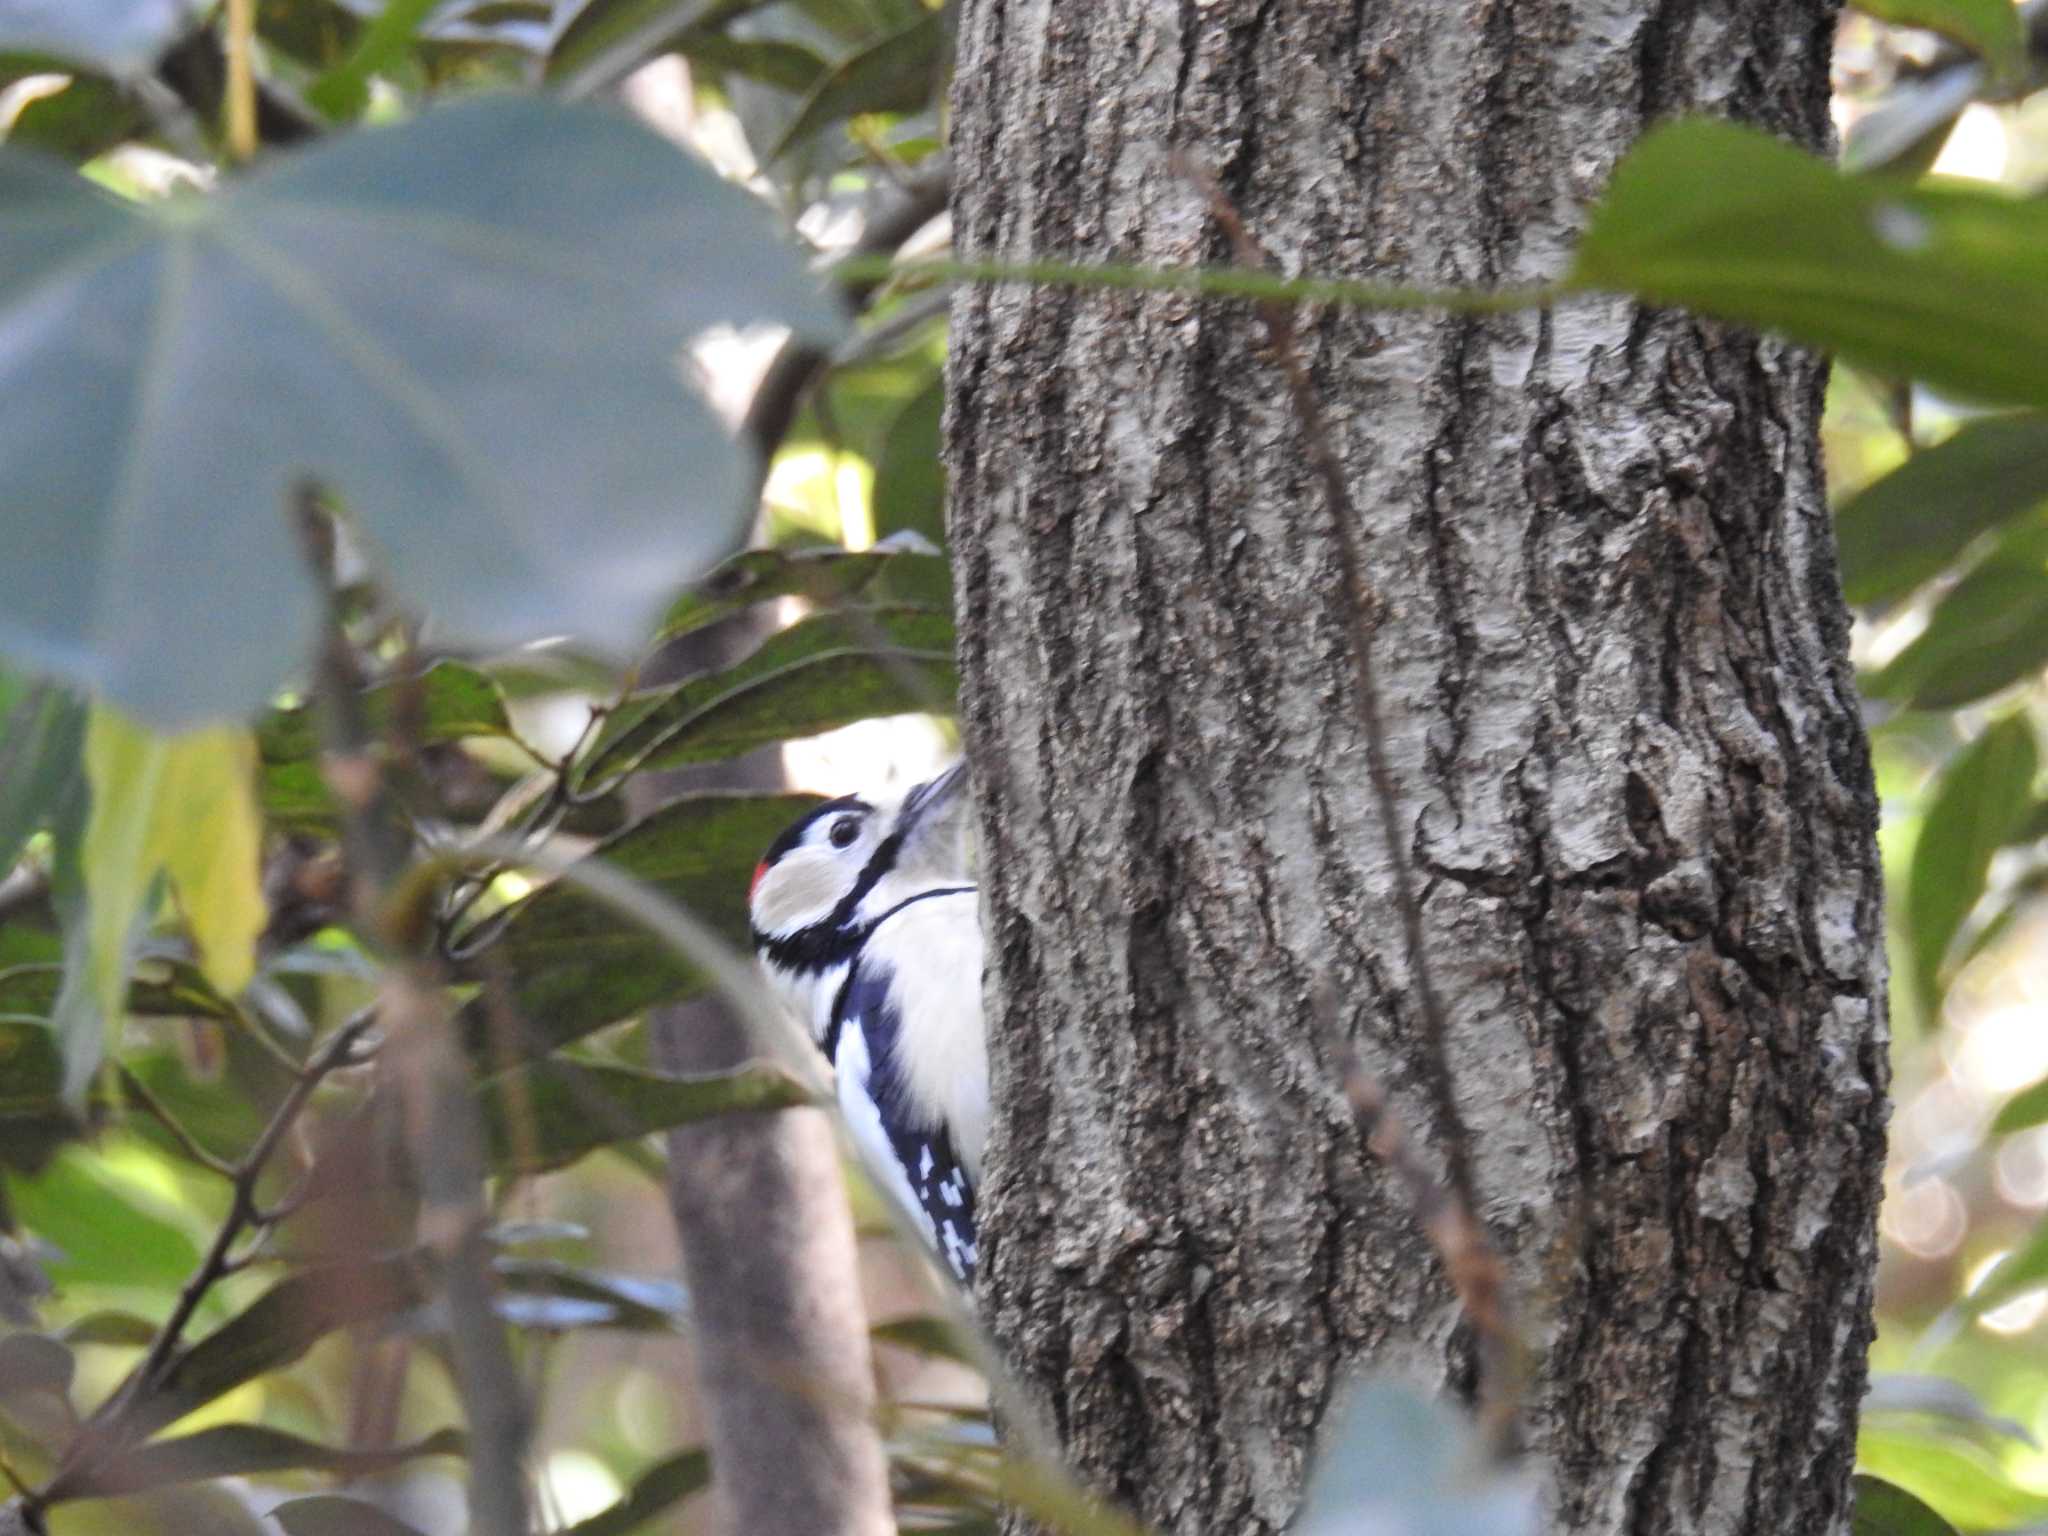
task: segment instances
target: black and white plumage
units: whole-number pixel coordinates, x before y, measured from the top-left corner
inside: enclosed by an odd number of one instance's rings
[[[958,765],[891,803],[848,797],[819,806],[785,830],[755,871],[749,900],[754,946],[772,986],[797,1013],[833,1065],[838,1101],[855,1144],[875,1179],[915,1220],[958,1278],[971,1284],[975,1262],[974,1193],[989,1120],[987,1057],[981,1006],[982,938],[967,849],[965,767]]]

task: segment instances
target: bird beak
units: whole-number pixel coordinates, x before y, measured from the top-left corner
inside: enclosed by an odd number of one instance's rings
[[[971,798],[964,760],[910,791],[903,804],[900,821],[905,830],[905,855],[912,855],[914,862],[931,864],[965,877],[968,869],[967,838]]]

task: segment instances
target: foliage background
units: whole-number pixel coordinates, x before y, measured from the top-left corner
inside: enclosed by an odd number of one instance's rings
[[[1673,139],[1588,237],[1578,280],[1780,328],[1841,350],[1824,431],[1880,783],[1893,922],[1898,1100],[1865,1466],[1965,1530],[2048,1525],[2048,1047],[2040,729],[2048,639],[2048,297],[2048,25],[2038,5],[1872,3],[1842,21],[1836,105],[1851,182],[1781,163],[1736,139]],[[804,293],[730,272],[766,257],[740,240],[677,258],[686,275],[726,270],[723,318],[810,321],[802,331],[718,329],[694,345],[705,393],[766,452],[757,544],[631,632],[650,646],[766,604],[780,632],[725,670],[636,696],[616,660],[567,645],[507,649],[492,624],[413,631],[402,608],[483,608],[509,631],[607,631],[596,613],[430,569],[382,529],[340,571],[367,732],[419,846],[450,846],[487,824],[614,860],[738,939],[746,870],[793,804],[782,796],[692,805],[624,834],[623,783],[633,773],[766,751],[822,792],[920,775],[945,755],[952,682],[939,449],[945,284],[929,271],[840,268],[837,330]],[[207,915],[237,899],[188,887],[179,855],[150,830],[157,788],[136,794],[126,854],[105,851],[116,786],[158,781],[150,736],[121,743],[16,640],[0,700],[0,1112],[0,1453],[33,1486],[138,1362],[232,1207],[214,1160],[241,1157],[311,1046],[374,998],[376,937],[348,914],[331,850],[353,813],[318,769],[316,713],[288,692],[261,713],[252,740],[265,872],[254,977],[226,980],[207,954]],[[52,154],[128,199],[228,181],[250,127],[270,154],[485,90],[567,99],[614,94],[754,195],[822,259],[942,251],[950,9],[912,0],[254,0],[254,124],[236,124],[234,8],[94,0],[0,33],[0,118],[10,146]],[[568,890],[511,868],[442,893],[433,938],[474,1045],[487,1040],[486,969],[551,1033],[476,1067],[478,1118],[490,1138],[490,1267],[535,1421],[527,1461],[546,1526],[596,1533],[699,1528],[688,1319],[660,1189],[660,1128],[777,1085],[733,1082],[687,1105],[643,1078],[642,1009],[705,984],[701,972]],[[460,1520],[462,1467],[432,1435],[464,1420],[444,1315],[408,1292],[345,1322],[249,1311],[294,1266],[406,1214],[313,1201],[274,1229],[263,1260],[205,1290],[188,1337],[258,1316],[271,1338],[175,1423],[191,1452],[176,1488],[57,1505],[51,1529],[272,1529],[260,1510],[310,1533],[335,1513],[305,1496],[335,1485],[428,1532]],[[933,1313],[929,1276],[866,1197],[867,1268],[905,1524],[988,1529],[995,1471],[976,1378]],[[316,1095],[305,1142],[333,1166],[389,1172],[378,1098],[346,1073]],[[536,509],[543,570],[582,571],[613,512],[554,500]],[[639,422],[690,408],[636,387],[638,417],[594,426],[559,404],[562,437],[641,453]],[[619,249],[602,156],[573,166],[595,191],[582,211],[529,210]],[[704,498],[676,583],[744,523]],[[0,339],[23,323],[8,284],[35,256],[0,233]],[[89,677],[160,720],[191,714],[110,675]],[[254,553],[229,551],[222,587],[275,584]],[[67,511],[5,475],[24,525]],[[228,803],[238,745],[195,770]],[[127,913],[95,910],[87,885],[132,887]],[[1785,198],[1772,240],[1742,195]],[[297,683],[311,640],[266,662]],[[1384,1424],[1354,1454],[1401,1461]],[[630,382],[597,372],[583,384],[609,402]],[[1942,1528],[1913,1503],[1892,1527]],[[1988,214],[1957,188],[1998,187]],[[375,1471],[351,1454],[405,1447]]]

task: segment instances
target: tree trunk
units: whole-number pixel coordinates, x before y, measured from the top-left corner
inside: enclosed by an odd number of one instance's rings
[[[1274,1532],[1296,1509],[1306,1456],[1340,1378],[1365,1363],[1469,1392],[1473,1341],[1397,1183],[1359,1147],[1312,1004],[1333,985],[1345,1028],[1428,1161],[1465,1149],[1483,1223],[1506,1254],[1533,1360],[1523,1436],[1548,1467],[1557,1532],[1844,1533],[1857,1406],[1865,1379],[1887,1072],[1876,804],[1860,728],[1816,439],[1825,369],[1796,348],[1608,300],[1489,320],[1322,311],[1303,317],[1303,346],[1361,526],[1400,839],[1418,871],[1426,961],[1449,1014],[1440,1052],[1424,1034],[1364,753],[1335,527],[1256,316],[1227,303],[1014,286],[965,289],[954,304],[949,426],[966,734],[981,796],[997,1122],[983,1204],[983,1312],[1084,1476],[1167,1532]],[[1656,118],[1705,109],[1825,146],[1832,3],[1806,0],[1383,0],[1377,5],[966,0],[956,88],[956,241],[971,258],[1217,262],[1231,251],[1172,152],[1207,165],[1284,268],[1469,286],[1552,280],[1621,151]]]

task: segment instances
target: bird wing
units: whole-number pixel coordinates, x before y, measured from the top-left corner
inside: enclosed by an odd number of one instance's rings
[[[839,1102],[858,1151],[880,1186],[908,1212],[957,1277],[971,1286],[976,1258],[974,1190],[966,1168],[956,1151],[951,1133],[943,1121],[922,1124],[903,1091],[894,1064],[900,1017],[889,995],[888,976],[869,976],[858,964],[845,989],[834,1067]]]

